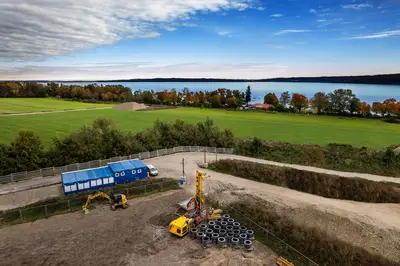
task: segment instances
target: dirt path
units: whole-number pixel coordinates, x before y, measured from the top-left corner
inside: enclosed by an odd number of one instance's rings
[[[86,111],[97,110],[112,109],[112,107],[102,107],[100,108],[92,108],[76,109],[66,110],[48,111],[36,112],[22,113],[4,114],[0,114],[0,118],[2,116],[14,116],[33,115],[37,115],[54,113],[58,113],[73,112]]]

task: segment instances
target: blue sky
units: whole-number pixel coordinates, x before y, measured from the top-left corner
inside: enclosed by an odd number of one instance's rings
[[[400,73],[400,2],[396,0],[367,1],[347,0],[340,1],[280,0],[267,1],[249,0],[117,0],[89,0],[82,3],[77,0],[59,0],[54,3],[44,0],[5,0],[0,3],[0,79],[35,79],[80,80],[132,78],[174,77],[259,78],[276,77]]]

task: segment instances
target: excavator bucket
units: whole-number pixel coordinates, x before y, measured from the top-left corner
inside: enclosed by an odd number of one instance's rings
[[[85,214],[89,214],[89,209],[85,208],[84,207],[84,212]]]

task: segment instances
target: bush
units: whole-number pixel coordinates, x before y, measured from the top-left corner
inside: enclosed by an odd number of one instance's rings
[[[244,178],[290,188],[296,190],[324,197],[331,198],[364,202],[381,203],[400,203],[400,193],[392,185],[358,178],[349,178],[288,168],[282,167],[278,167],[252,162],[236,160],[221,160],[208,164],[210,168],[215,170]]]

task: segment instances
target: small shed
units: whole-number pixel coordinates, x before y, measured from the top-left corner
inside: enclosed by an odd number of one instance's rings
[[[88,190],[101,189],[101,188],[114,185],[114,179],[112,171],[107,167],[103,167],[101,168],[87,169],[83,170],[70,172],[62,173],[62,179],[64,194],[69,194]]]
[[[147,178],[148,174],[147,167],[141,160],[128,160],[124,161],[116,162],[112,163],[109,163],[108,166],[111,170],[115,179],[115,184],[118,184],[132,182],[137,180],[141,180]]]

